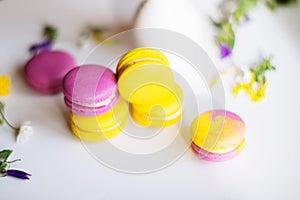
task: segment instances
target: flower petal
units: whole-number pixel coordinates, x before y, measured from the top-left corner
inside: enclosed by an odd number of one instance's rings
[[[17,143],[19,143],[20,144],[25,142],[29,140],[29,139],[33,134],[33,129],[31,125],[31,122],[29,121],[27,121],[23,123],[20,127],[17,137]]]
[[[230,48],[225,44],[220,44],[220,48],[221,56],[222,59],[227,57],[231,55],[232,52]]]
[[[7,170],[6,173],[7,176],[10,176],[22,179],[30,179],[30,175],[31,177],[32,175],[23,171],[19,170]]]
[[[47,40],[43,42],[38,44],[32,45],[29,50],[32,54],[36,54],[39,53],[43,51],[49,50],[52,48],[53,42],[51,40]]]

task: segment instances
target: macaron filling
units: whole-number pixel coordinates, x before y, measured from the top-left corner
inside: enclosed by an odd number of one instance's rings
[[[69,100],[68,97],[66,100],[69,102],[73,102],[71,103],[75,105],[76,106],[80,106],[90,108],[98,108],[110,105],[114,99],[118,96],[118,92],[116,90],[112,95],[105,100],[100,102],[86,103],[81,103],[74,101]]]
[[[177,112],[169,116],[161,117],[152,116],[148,114],[142,113],[139,114],[145,118],[153,120],[172,120],[178,117],[182,114],[183,110],[181,107]]]
[[[205,150],[198,146],[197,146],[193,141],[191,145],[193,150],[197,155],[200,158],[208,161],[212,161],[216,162],[229,160],[235,157],[243,150],[245,146],[246,141],[245,138],[242,142],[233,149],[229,151],[221,153],[216,153],[208,151]]]

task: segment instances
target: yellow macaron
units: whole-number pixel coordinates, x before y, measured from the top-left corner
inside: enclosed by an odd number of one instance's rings
[[[236,149],[240,146],[245,146],[240,144],[245,143],[244,139],[245,131],[245,124],[243,120],[236,114],[232,112],[225,110],[214,110],[203,113],[195,118],[191,124],[191,134],[193,134],[193,143],[200,148],[209,152],[214,153],[224,153],[232,151]]]
[[[162,96],[166,95],[162,86],[169,87],[174,83],[174,77],[167,58],[161,51],[155,49],[147,48],[139,48],[131,51],[125,54],[120,60],[117,66],[118,85],[118,89],[122,98],[131,103],[135,103],[141,104],[154,102],[161,98]]]
[[[128,119],[128,104],[124,100],[120,98],[119,102],[109,111],[101,115],[97,116],[84,116],[76,114],[71,112],[70,114],[71,118],[71,128],[75,135],[84,140],[89,141],[100,141],[112,138],[119,134],[123,130],[127,123]]]
[[[182,118],[183,112],[182,106],[183,100],[183,92],[179,85],[174,82],[172,87],[163,87],[162,90],[166,95],[159,99],[158,101],[147,104],[131,104],[131,108],[130,111],[132,116],[135,121],[144,126],[149,126],[159,128],[170,126],[178,122]]]

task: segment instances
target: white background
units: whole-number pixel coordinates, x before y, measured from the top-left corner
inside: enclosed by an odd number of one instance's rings
[[[63,0],[47,0],[43,1],[31,0],[2,0],[0,4],[0,74],[4,73],[10,75],[12,80],[11,94],[7,97],[1,97],[0,100],[5,102],[7,118],[15,124],[19,124],[26,120],[31,120],[34,126],[35,134],[28,143],[18,145],[11,130],[6,126],[0,126],[0,149],[14,149],[11,159],[22,158],[22,162],[13,164],[12,168],[23,169],[33,174],[31,181],[24,181],[12,178],[0,178],[0,199],[9,199],[181,199],[185,198],[206,199],[300,199],[300,144],[300,133],[298,129],[300,105],[300,86],[299,82],[300,68],[300,8],[281,9],[273,14],[261,5],[250,14],[251,20],[248,24],[244,24],[238,31],[236,47],[232,60],[219,61],[218,52],[213,42],[213,32],[211,27],[203,23],[203,46],[220,70],[233,62],[241,66],[256,62],[262,56],[273,55],[277,71],[268,73],[269,83],[266,99],[261,103],[252,103],[246,95],[232,96],[231,85],[224,81],[226,96],[226,108],[237,113],[245,120],[247,128],[247,145],[244,151],[236,158],[230,161],[219,163],[212,163],[201,161],[189,150],[175,163],[166,169],[153,173],[141,175],[134,175],[117,172],[98,163],[84,148],[80,141],[72,135],[68,127],[68,112],[64,105],[62,95],[50,96],[40,95],[27,86],[23,76],[23,65],[29,57],[27,47],[41,39],[41,29],[45,23],[56,25],[60,32],[59,40],[62,47],[72,48],[79,64],[86,55],[86,51],[73,47],[80,32],[88,24],[106,26],[116,30],[130,23],[135,11],[141,0]],[[218,1],[203,1],[193,1],[204,22],[209,14],[214,14]]]

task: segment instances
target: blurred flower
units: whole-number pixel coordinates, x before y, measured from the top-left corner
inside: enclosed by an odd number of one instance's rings
[[[226,44],[220,44],[221,57],[222,59],[227,57],[231,55],[232,51],[231,50]]]
[[[51,50],[54,43],[58,36],[58,32],[57,28],[54,27],[49,25],[46,25],[44,28],[43,33],[45,38],[42,42],[35,44],[31,45],[29,49],[29,51],[33,54],[37,54],[47,50]]]
[[[29,179],[31,175],[31,174],[25,172],[20,170],[11,169],[7,169],[9,168],[9,164],[13,163],[17,161],[20,161],[20,159],[19,159],[12,161],[7,161],[12,152],[12,150],[3,150],[1,151],[0,152],[0,175],[2,175],[2,177],[6,176],[17,177],[15,178],[25,179]]]
[[[51,40],[47,40],[41,43],[32,45],[29,49],[29,51],[33,54],[37,54],[43,51],[49,50],[52,48],[53,42]]]
[[[23,171],[17,170],[11,169],[13,170],[6,170],[6,176],[10,176],[22,179],[30,179],[31,174],[29,174]]]
[[[5,75],[0,75],[0,96],[7,96],[10,92],[9,88],[11,84],[11,81],[9,76]]]
[[[14,126],[6,119],[5,114],[5,107],[4,103],[0,101],[0,124],[5,123],[12,129],[17,133],[16,139],[18,143],[23,143],[27,141],[33,134],[33,129],[30,122],[28,121],[24,122],[20,127],[16,127]]]
[[[17,135],[17,143],[21,144],[29,140],[29,139],[33,134],[33,129],[31,125],[31,122],[29,121],[24,122],[20,127]]]
[[[244,90],[250,97],[252,101],[256,102],[260,102],[265,96],[265,91],[267,87],[267,80],[265,74],[267,71],[271,71],[276,69],[271,63],[271,57],[268,57],[270,58],[264,60],[261,64],[258,65],[253,68],[251,68],[249,72],[243,72],[238,75],[239,77],[235,80],[238,80],[236,84],[233,89],[233,93],[236,95],[242,90]],[[248,77],[249,73],[251,74],[251,78]]]

